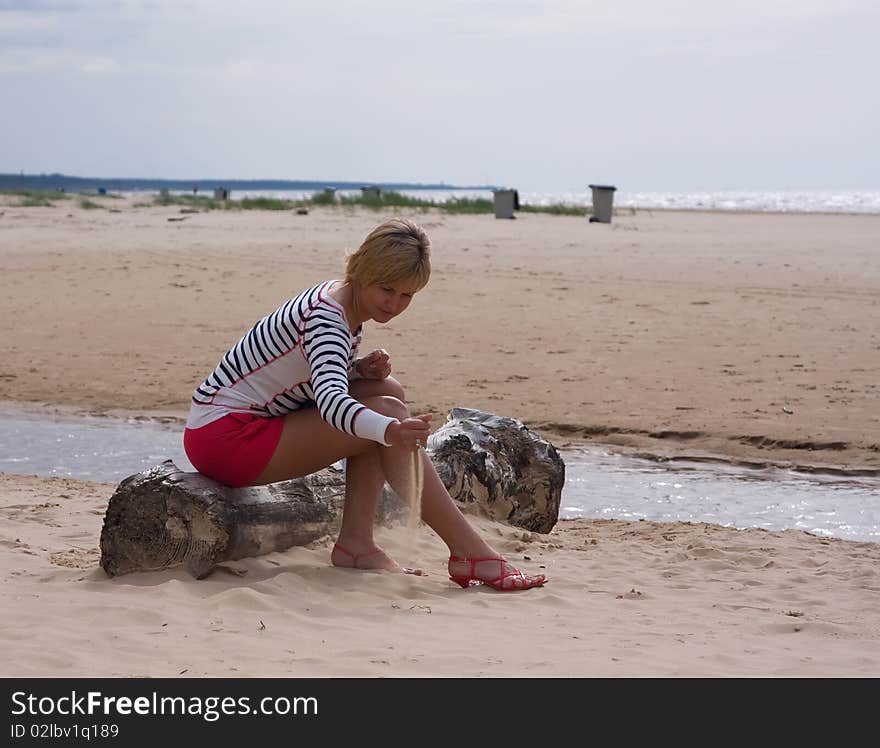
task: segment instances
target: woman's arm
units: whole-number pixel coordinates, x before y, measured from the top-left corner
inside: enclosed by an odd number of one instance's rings
[[[332,426],[353,436],[370,439],[387,446],[386,431],[389,425],[397,420],[371,410],[350,396],[348,389],[348,362],[351,350],[350,336],[344,323],[318,307],[305,321],[302,350],[311,368],[311,383],[318,409],[323,420]]]

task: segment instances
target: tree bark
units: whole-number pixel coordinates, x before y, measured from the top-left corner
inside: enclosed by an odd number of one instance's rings
[[[218,563],[284,550],[297,545],[304,545],[331,532],[338,521],[338,505],[344,493],[344,474],[329,469],[313,476],[255,488],[235,489],[224,486],[198,473],[182,472],[170,459],[150,470],[127,478],[119,486],[109,502],[101,535],[101,566],[110,577],[136,571],[158,570],[181,564],[196,578],[206,577]]]
[[[549,533],[557,522],[565,476],[564,463],[553,445],[530,430],[516,419],[465,408],[453,408],[442,426],[428,438],[428,447],[439,476],[452,497],[464,506],[473,506],[484,516],[515,526],[542,533]]]

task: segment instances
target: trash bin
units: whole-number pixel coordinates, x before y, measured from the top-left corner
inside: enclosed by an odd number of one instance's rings
[[[362,198],[366,200],[379,200],[381,195],[381,190],[377,187],[361,187],[362,194]]]
[[[518,192],[512,189],[493,190],[495,218],[515,219],[514,213],[519,207]]]
[[[589,185],[592,191],[593,213],[588,222],[594,222],[611,223],[612,218],[613,196],[616,187],[607,185]]]
[[[225,201],[229,199],[229,190],[221,187],[219,187],[214,189],[213,194],[215,200],[223,200]]]

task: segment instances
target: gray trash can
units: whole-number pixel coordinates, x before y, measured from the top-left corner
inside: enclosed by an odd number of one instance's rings
[[[591,185],[593,208],[593,213],[589,220],[591,222],[611,223],[612,218],[613,198],[616,187],[607,185]]]
[[[511,189],[505,189],[503,190],[497,190],[493,191],[495,217],[509,219],[515,218],[514,211],[519,209],[518,191]]]
[[[225,201],[229,199],[229,190],[225,188],[219,187],[214,189],[213,194],[215,200],[221,200]]]
[[[376,187],[362,187],[361,190],[363,199],[370,199],[379,200],[381,195],[380,188]]]

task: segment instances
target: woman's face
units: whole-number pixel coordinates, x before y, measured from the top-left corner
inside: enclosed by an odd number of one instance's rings
[[[417,282],[406,280],[401,280],[388,284],[377,284],[364,286],[361,296],[364,312],[368,314],[370,318],[383,325],[400,314],[408,307],[418,289]]]

